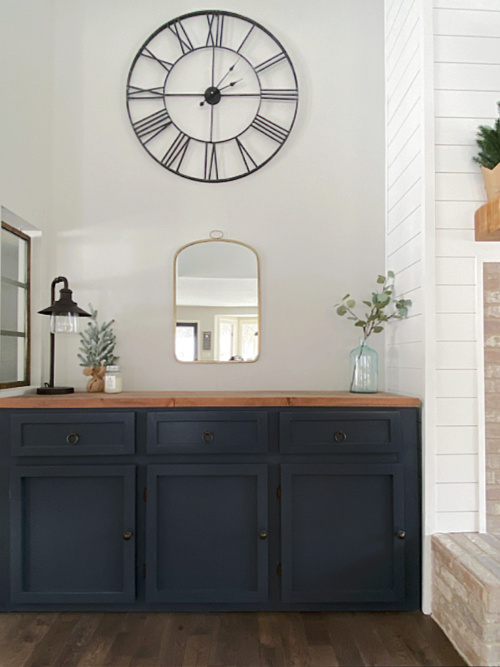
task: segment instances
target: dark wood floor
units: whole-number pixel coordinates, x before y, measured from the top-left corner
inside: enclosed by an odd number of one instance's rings
[[[30,613],[0,614],[0,667],[192,667],[196,666],[225,667],[249,666],[310,667],[415,665],[454,666],[465,665],[436,624],[428,617],[419,612],[374,612],[220,613]]]

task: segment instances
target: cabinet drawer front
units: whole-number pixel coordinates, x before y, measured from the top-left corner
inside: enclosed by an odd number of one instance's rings
[[[76,413],[58,412],[23,414],[11,414],[11,445],[13,454],[19,456],[60,455],[65,456],[123,454],[133,453],[135,448],[135,413],[113,413],[100,411],[92,414],[81,412]]]
[[[401,444],[401,417],[398,411],[339,411],[334,413],[309,411],[280,413],[280,450],[285,453],[377,453],[399,451]]]
[[[197,453],[259,453],[267,451],[267,414],[262,412],[245,411],[225,412],[218,411],[184,412],[175,411],[166,413],[149,413],[147,424],[147,448],[149,453],[180,453],[184,454]]]

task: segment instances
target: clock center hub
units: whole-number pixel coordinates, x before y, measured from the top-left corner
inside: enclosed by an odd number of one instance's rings
[[[218,104],[221,99],[221,92],[216,86],[211,86],[205,91],[204,96],[205,100],[208,104],[213,105]]]

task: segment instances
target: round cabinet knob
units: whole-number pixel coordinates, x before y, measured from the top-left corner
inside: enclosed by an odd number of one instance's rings
[[[259,532],[259,537],[262,541],[263,540],[267,539],[268,535],[267,531],[263,530]]]
[[[347,436],[343,431],[339,430],[337,431],[336,431],[334,435],[334,439],[336,443],[343,443],[347,440]]]
[[[128,541],[132,538],[133,535],[131,531],[125,531],[122,536],[123,538],[123,540]]]
[[[398,530],[396,534],[399,539],[405,539],[406,535],[406,532],[403,530]]]
[[[214,434],[210,431],[208,430],[204,432],[202,436],[202,441],[206,443],[210,443],[213,442],[214,438]]]
[[[76,445],[79,441],[79,436],[76,432],[72,432],[66,436],[66,440],[67,444],[72,445]]]

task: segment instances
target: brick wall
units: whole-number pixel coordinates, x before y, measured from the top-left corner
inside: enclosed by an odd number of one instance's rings
[[[449,533],[432,535],[433,573],[432,615],[459,652],[469,665],[494,666],[500,665],[500,540],[491,535],[475,533]]]

